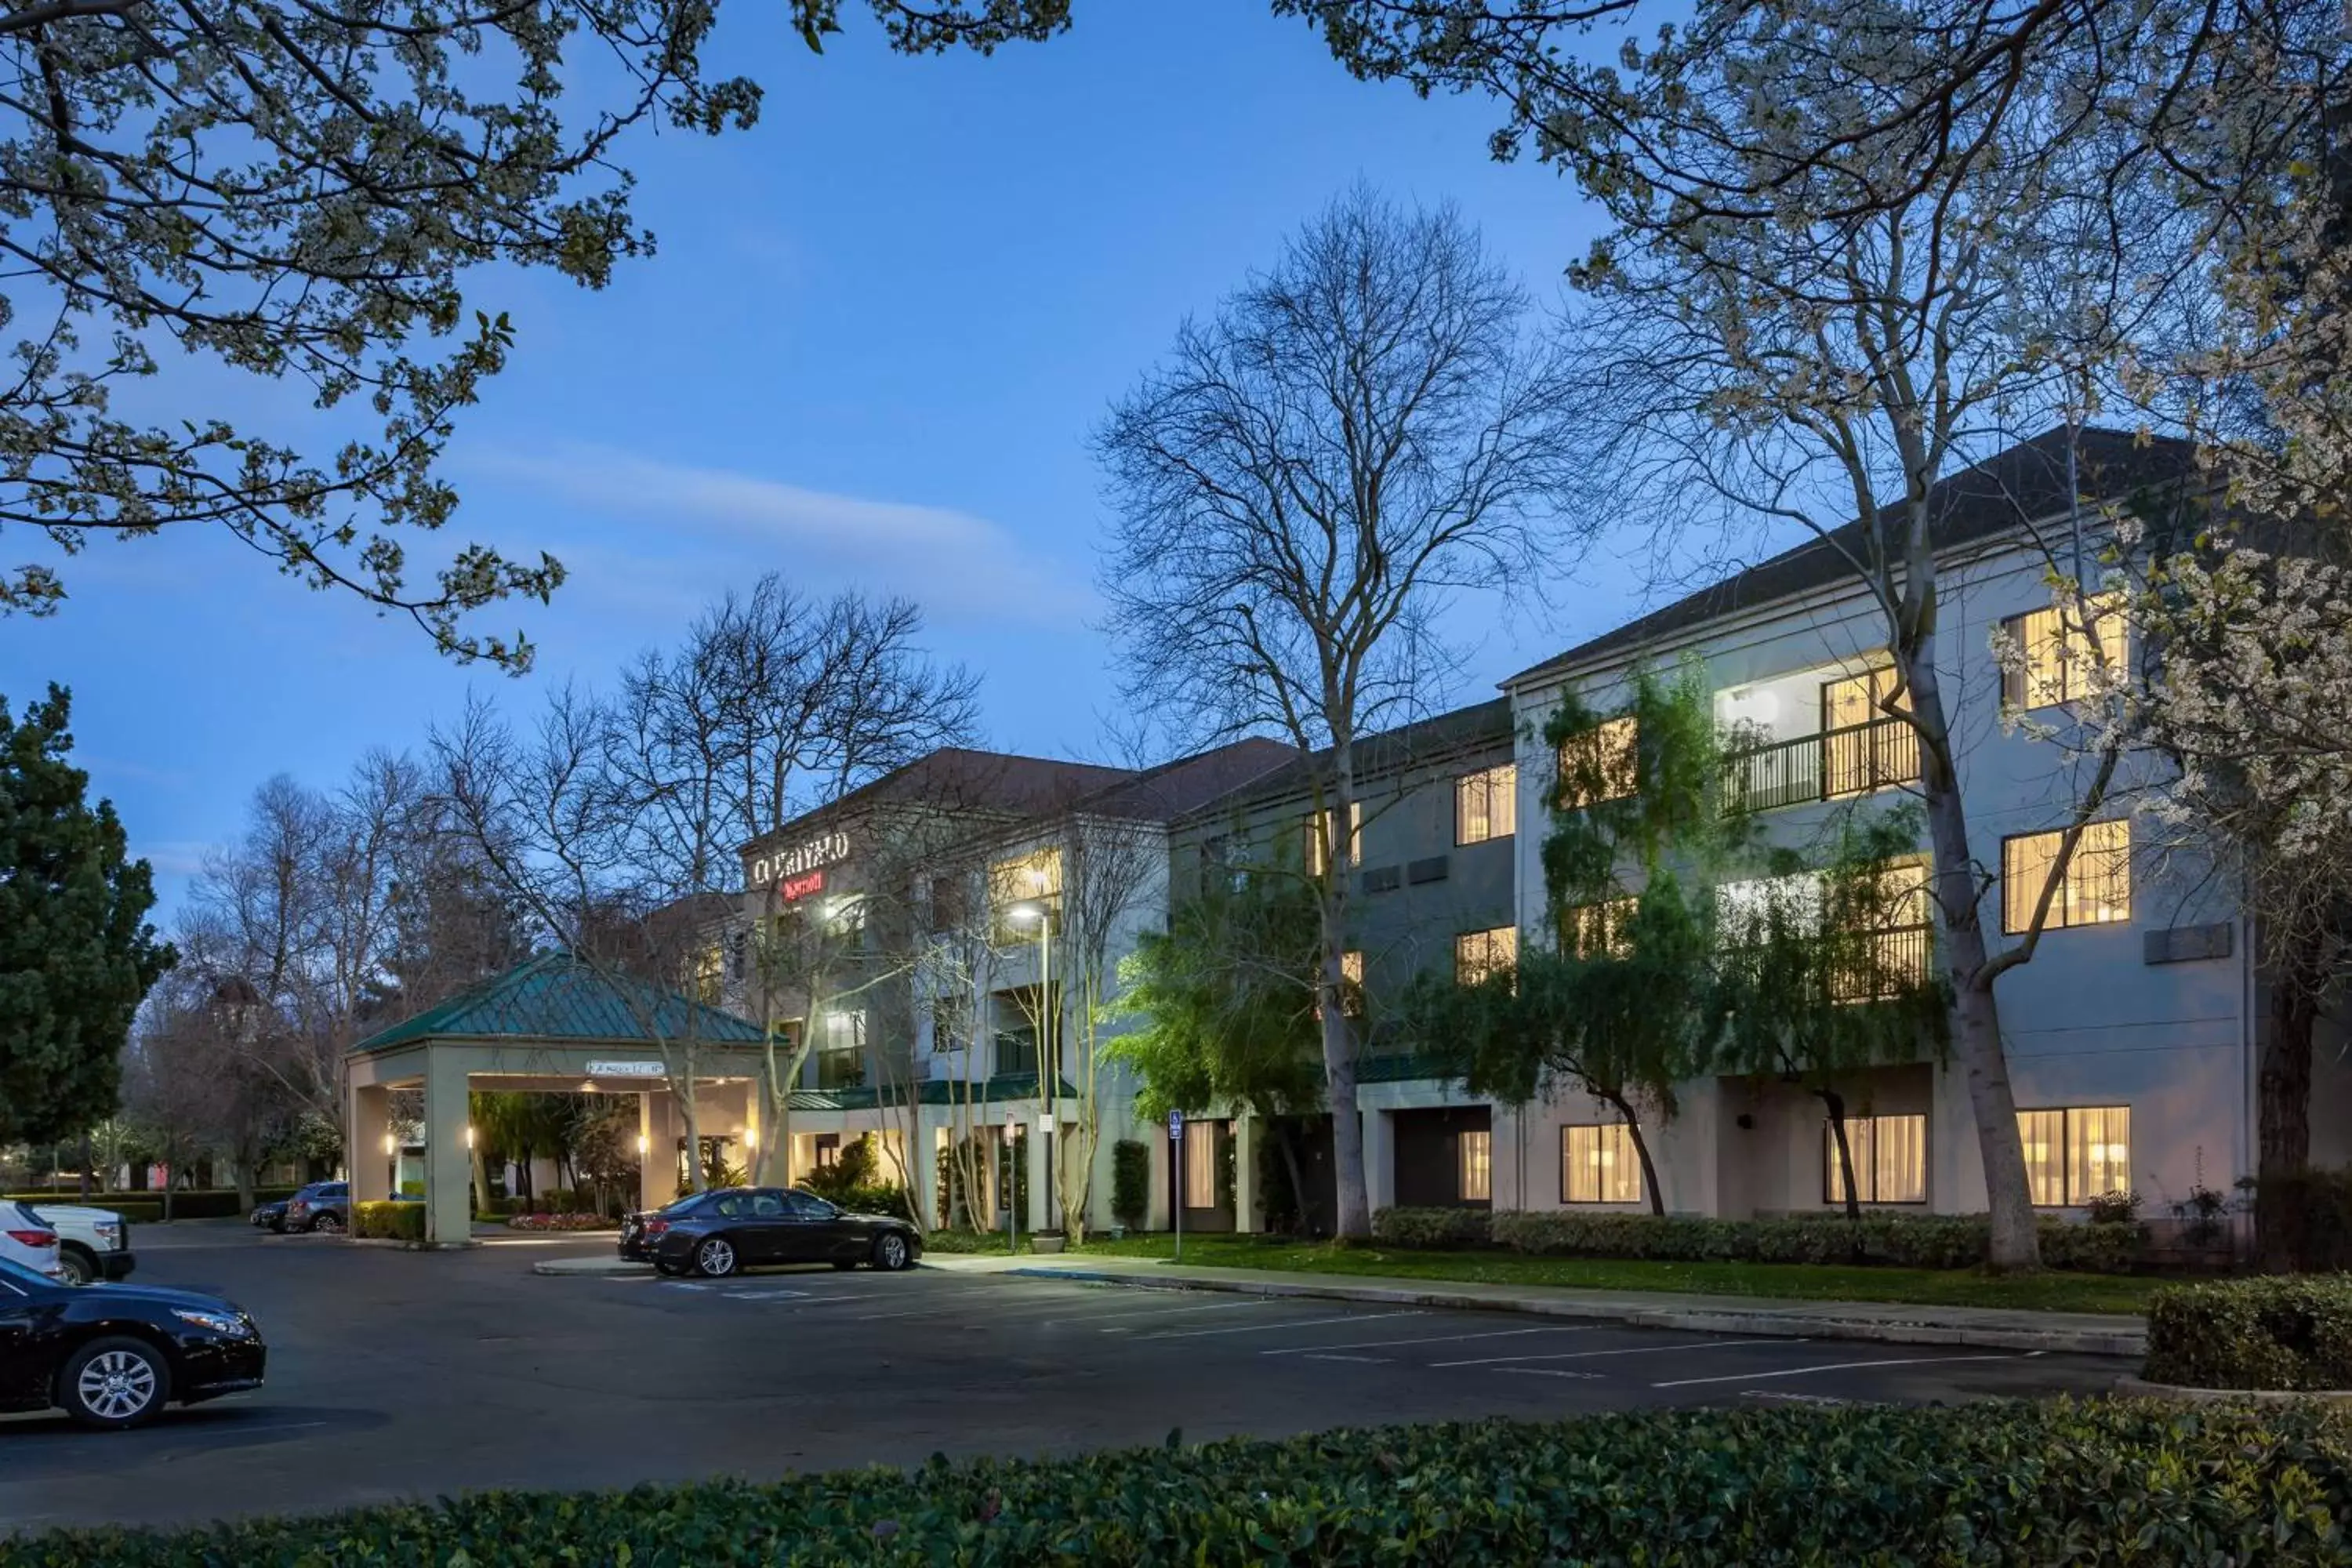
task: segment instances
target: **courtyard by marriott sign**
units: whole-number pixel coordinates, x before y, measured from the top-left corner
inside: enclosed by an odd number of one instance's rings
[[[592,1060],[587,1065],[587,1075],[592,1078],[657,1078],[665,1075],[666,1068],[660,1060]]]
[[[763,888],[779,879],[797,879],[846,858],[851,852],[849,836],[844,831],[825,832],[788,848],[755,857],[751,863],[749,883],[752,889]],[[794,897],[788,887],[786,896]]]

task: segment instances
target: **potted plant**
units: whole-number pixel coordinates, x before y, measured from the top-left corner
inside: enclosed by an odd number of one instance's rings
[[[1040,1231],[1032,1237],[1033,1252],[1039,1254],[1058,1254],[1064,1251],[1066,1244],[1066,1235],[1058,1231]]]

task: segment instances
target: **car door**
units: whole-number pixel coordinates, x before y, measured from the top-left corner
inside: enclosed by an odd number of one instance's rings
[[[794,1217],[794,1231],[800,1246],[800,1261],[837,1261],[854,1256],[853,1228],[842,1216],[838,1208],[814,1194],[795,1190],[782,1194]]]
[[[744,1195],[749,1217],[746,1230],[759,1261],[765,1263],[785,1263],[802,1260],[800,1226],[793,1215],[782,1193],[771,1189],[759,1189]]]
[[[49,1382],[55,1372],[54,1358],[47,1350],[39,1326],[32,1286],[0,1276],[0,1409],[46,1407]]]

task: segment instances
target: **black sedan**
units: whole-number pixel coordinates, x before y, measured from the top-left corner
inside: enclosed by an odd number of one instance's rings
[[[921,1232],[903,1217],[853,1214],[805,1191],[765,1188],[729,1188],[690,1194],[661,1210],[625,1215],[619,1243],[621,1258],[652,1262],[660,1273],[727,1277],[751,1266],[827,1262],[841,1269],[864,1264],[892,1272],[910,1267],[921,1253]]]
[[[191,1404],[261,1385],[267,1352],[253,1319],[231,1303],[202,1294],[131,1284],[67,1285],[0,1259],[0,1411],[37,1411],[61,1407],[79,1424],[97,1428],[124,1428],[149,1421],[169,1403]]]

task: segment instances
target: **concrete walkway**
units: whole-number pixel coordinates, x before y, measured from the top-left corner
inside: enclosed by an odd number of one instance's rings
[[[1585,1289],[1175,1265],[1151,1258],[930,1254],[923,1267],[960,1272],[1003,1273],[1150,1288],[1181,1289],[1464,1310],[1505,1310],[1713,1332],[1983,1347],[2134,1357],[2145,1354],[2145,1324],[2137,1317],[2007,1309],[1769,1299],[1670,1292]]]

